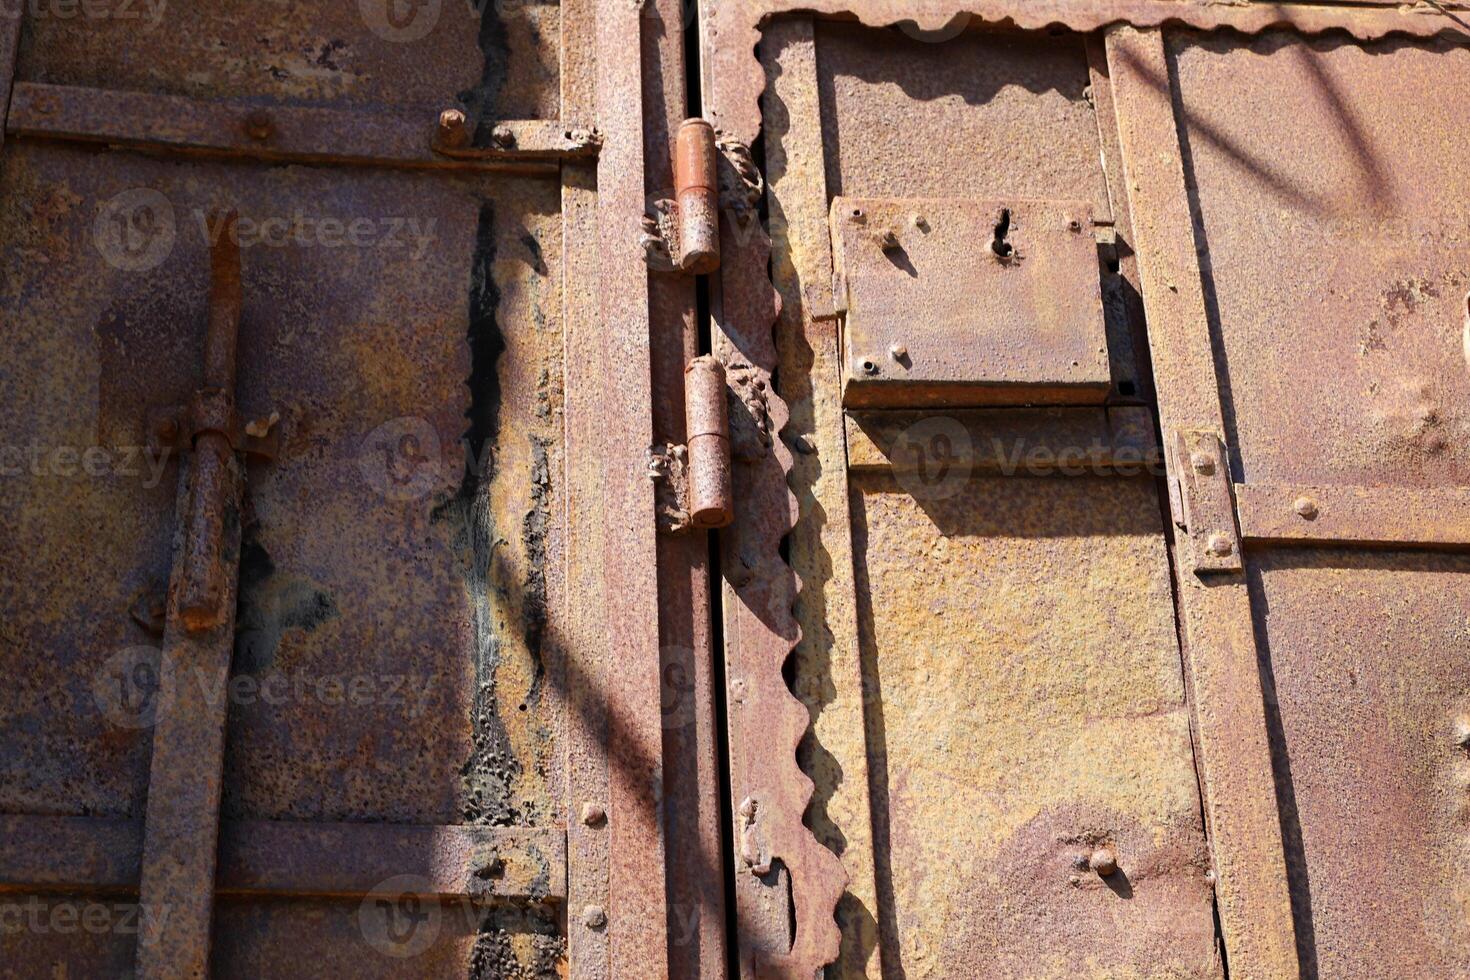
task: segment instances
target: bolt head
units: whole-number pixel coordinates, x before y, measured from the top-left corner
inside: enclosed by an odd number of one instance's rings
[[[467,142],[466,117],[462,110],[455,108],[449,108],[440,113],[439,126],[440,139],[443,144],[452,147],[462,146]]]
[[[1232,541],[1225,534],[1217,533],[1210,536],[1207,542],[1207,549],[1210,554],[1217,557],[1226,557],[1233,553],[1234,547]]]
[[[595,905],[589,905],[584,908],[583,913],[582,920],[585,926],[590,929],[599,929],[606,925],[607,920],[605,912],[601,906]]]
[[[1319,513],[1319,509],[1317,504],[1311,497],[1303,496],[1296,499],[1293,506],[1296,513],[1304,519],[1309,520],[1315,519]]]
[[[254,110],[245,118],[245,133],[252,139],[258,141],[264,141],[270,138],[273,132],[273,124],[269,115],[263,110]]]
[[[1115,853],[1111,848],[1103,847],[1095,850],[1089,858],[1089,868],[1103,878],[1109,876],[1118,871],[1117,859]]]
[[[1195,472],[1204,475],[1210,475],[1214,473],[1215,469],[1215,461],[1213,457],[1205,453],[1195,453],[1191,455],[1191,465]]]
[[[601,805],[594,803],[588,803],[583,806],[581,815],[584,825],[594,827],[602,825],[606,820],[606,811]]]
[[[898,343],[894,343],[890,348],[890,353],[895,361],[903,361],[908,355],[908,351],[905,345]]]

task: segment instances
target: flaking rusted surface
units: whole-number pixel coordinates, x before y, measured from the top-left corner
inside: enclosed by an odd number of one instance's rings
[[[1470,148],[1452,136],[1470,128],[1470,106],[1440,95],[1470,71],[1470,48],[1443,43],[1309,41],[1279,33],[1248,40],[1182,34],[1170,45],[1172,70],[1177,73],[1192,184],[1197,195],[1211,313],[1223,352],[1223,381],[1228,385],[1227,422],[1239,447],[1238,477],[1257,482],[1433,487],[1470,484],[1470,378],[1463,346],[1464,298],[1470,286]],[[1301,384],[1304,358],[1310,356],[1312,384]],[[1233,92],[1230,101],[1217,98],[1224,85]]]
[[[1153,481],[1134,478],[978,478],[949,495],[916,495],[886,476],[862,476],[853,483],[853,526],[875,828],[885,975],[1218,977],[1208,868],[1174,628],[1167,558]],[[1105,845],[1116,853],[1120,870],[1106,879],[1075,864]]]
[[[1267,651],[1273,721],[1278,741],[1277,769],[1304,975],[1352,978],[1460,977],[1470,973],[1470,760],[1455,727],[1470,711],[1470,561],[1461,556],[1275,550],[1255,561],[1251,576],[1253,603]]]

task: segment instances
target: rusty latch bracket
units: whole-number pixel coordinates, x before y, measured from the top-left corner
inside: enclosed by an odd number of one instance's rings
[[[1241,542],[1233,499],[1228,456],[1219,434],[1208,430],[1174,430],[1169,440],[1168,466],[1171,501],[1176,521],[1184,532],[1193,569],[1197,574],[1242,571]]]
[[[656,482],[656,514],[660,531],[668,533],[721,528],[730,524],[733,518],[728,390],[724,365],[710,354],[693,359],[685,370],[686,433],[687,444],[656,447],[648,452],[648,476]]]
[[[461,160],[568,159],[596,157],[601,149],[602,135],[596,128],[569,124],[556,120],[507,120],[494,123],[490,129],[487,146],[473,146],[471,127],[467,116],[460,108],[450,108],[441,112],[431,143],[433,152],[444,157]]]
[[[154,407],[148,410],[146,424],[147,450],[156,457],[192,450],[196,436],[207,431],[218,431],[227,439],[233,451],[264,461],[275,459],[279,452],[280,440],[279,418],[275,415],[259,420],[244,420],[230,407],[222,413],[223,399],[219,391],[200,389],[187,404]]]

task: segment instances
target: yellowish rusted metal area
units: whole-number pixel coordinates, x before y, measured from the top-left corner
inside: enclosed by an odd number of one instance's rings
[[[883,897],[884,964],[912,976],[1219,976],[1205,851],[1161,521],[1153,482],[1136,479],[982,479],[955,486],[952,495],[917,495],[891,478],[863,477],[853,487],[853,533],[876,843],[873,856]],[[1118,870],[1104,877],[1087,867],[1094,853],[1106,847],[1115,854]]]

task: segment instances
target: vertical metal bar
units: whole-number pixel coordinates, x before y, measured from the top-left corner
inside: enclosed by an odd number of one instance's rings
[[[206,977],[208,969],[227,702],[225,695],[234,640],[233,629],[240,549],[243,469],[223,432],[207,431],[200,435],[181,477],[173,579],[170,587],[160,676],[161,688],[150,769],[140,890],[141,922],[137,955],[137,975],[144,980]],[[232,400],[240,307],[239,250],[229,226],[211,251],[213,281],[205,346],[205,382]]]
[[[642,7],[622,0],[599,0],[596,10],[596,114],[604,141],[597,169],[599,269],[601,408],[597,438],[568,451],[600,453],[603,468],[605,627],[610,649],[606,691],[610,725],[608,829],[611,847],[607,920],[613,976],[667,977],[667,905],[664,872],[662,739],[654,487],[643,464],[652,443],[649,291],[641,241],[645,201],[641,35]]]
[[[771,241],[754,208],[726,198],[722,218],[721,267],[710,294],[715,324],[714,351],[741,380],[740,388],[770,439],[763,451],[738,452],[733,473],[735,522],[722,533],[731,787],[736,852],[735,889],[740,929],[740,962],[743,977],[812,977],[838,957],[841,938],[833,913],[848,881],[839,859],[803,823],[814,785],[797,764],[796,751],[810,724],[810,715],[785,682],[783,669],[802,633],[792,610],[798,584],[791,565],[782,557],[782,540],[792,529],[798,506],[788,483],[793,454],[780,436],[788,422],[787,404],[771,383],[779,361],[775,333],[780,301],[769,272]],[[764,78],[756,75],[706,76],[706,115],[722,134],[727,155],[748,153],[760,130],[759,98]],[[738,5],[715,5],[702,24],[706,59],[715,64],[711,45],[743,44],[743,37],[711,33]],[[754,194],[748,159],[723,161],[733,194]]]
[[[791,564],[803,583],[794,608],[803,636],[795,651],[797,677],[830,677],[833,693],[806,694],[798,682],[798,696],[820,710],[813,719],[813,732],[832,768],[810,773],[831,794],[826,803],[828,821],[812,820],[817,838],[832,847],[841,838],[849,886],[836,915],[843,930],[843,957],[836,966],[840,976],[876,976],[880,973],[878,928],[872,916],[862,912],[879,908],[873,853],[873,817],[869,796],[864,687],[859,651],[849,504],[847,450],[841,401],[842,357],[831,297],[832,264],[815,30],[811,19],[791,17],[772,22],[763,36],[761,50],[769,82],[762,100],[772,242],[772,276],[783,300],[777,331],[782,393],[791,409],[786,440],[808,442],[811,452],[794,454],[789,481],[802,509],[788,541]]]
[[[3,147],[6,128],[4,122],[8,116],[16,65],[25,4],[6,4],[0,11],[0,147]]]
[[[586,926],[586,910],[608,907],[610,846],[607,819],[609,776],[607,750],[609,731],[604,694],[609,664],[608,643],[599,617],[605,591],[601,571],[604,527],[600,501],[601,471],[593,440],[605,376],[594,355],[600,343],[596,292],[598,271],[597,196],[595,164],[566,162],[561,169],[564,254],[563,313],[564,324],[566,509],[562,515],[565,577],[558,631],[558,668],[562,675],[568,839],[568,963],[571,980],[610,980],[607,929]],[[561,118],[586,123],[594,118],[596,0],[563,0],[561,7]]]
[[[1193,690],[1198,752],[1217,881],[1215,890],[1232,976],[1256,978],[1297,977],[1298,962],[1250,601],[1244,572],[1195,573],[1185,538],[1173,551]],[[1224,424],[1193,226],[1162,32],[1119,27],[1108,32],[1107,49],[1162,421],[1165,432],[1202,429],[1222,435]]]

